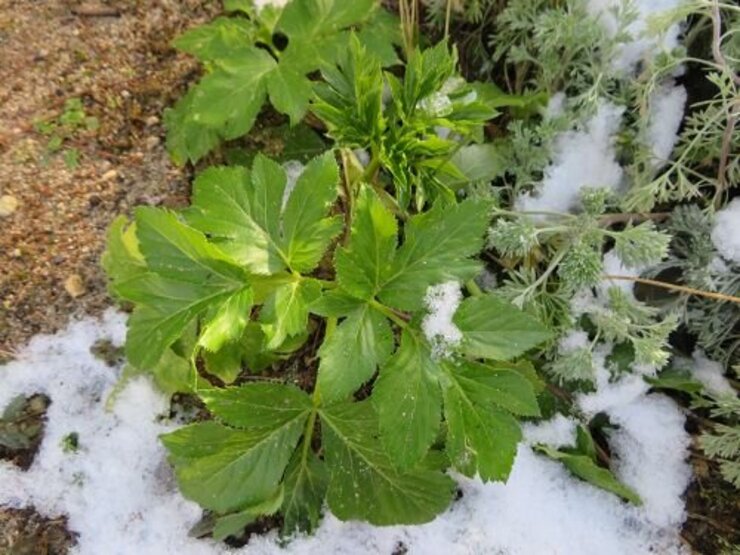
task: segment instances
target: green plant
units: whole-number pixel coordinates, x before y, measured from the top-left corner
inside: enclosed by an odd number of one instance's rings
[[[557,450],[545,445],[538,445],[534,448],[539,452],[555,460],[561,461],[568,470],[580,478],[601,488],[611,492],[635,504],[641,504],[641,499],[632,489],[619,482],[609,470],[597,465],[597,454],[596,445],[589,431],[584,426],[577,426],[576,446]]]
[[[79,150],[74,147],[65,147],[66,143],[83,131],[94,131],[98,129],[99,123],[97,118],[86,114],[82,101],[78,97],[65,100],[64,109],[58,116],[34,121],[34,129],[39,133],[48,137],[46,148],[48,155],[52,155],[61,151],[65,165],[70,169],[75,169],[79,164]]]
[[[325,496],[333,513],[343,519],[362,519],[377,524],[428,522],[449,504],[453,482],[441,471],[450,466],[467,475],[499,480],[508,476],[521,434],[514,415],[537,416],[538,408],[532,384],[511,360],[549,337],[546,328],[493,294],[463,299],[451,323],[461,335],[440,354],[435,340],[422,331],[428,288],[449,281],[466,282],[480,271],[480,263],[471,258],[481,249],[489,215],[488,203],[472,200],[414,215],[403,226],[403,241],[399,243],[399,221],[363,181],[343,184],[356,190],[351,212],[331,216],[338,192],[339,170],[331,152],[310,162],[292,190],[286,189],[286,175],[279,165],[258,155],[251,171],[241,168],[210,168],[196,179],[192,206],[180,214],[157,208],[139,208],[130,227],[122,219],[112,227],[105,263],[115,295],[136,305],[129,323],[126,351],[130,364],[165,375],[181,368],[177,389],[198,393],[217,420],[193,424],[163,437],[185,494],[219,515],[216,536],[232,534],[270,506],[283,514],[285,532],[315,527]],[[310,364],[303,389],[284,382],[280,374],[238,387],[217,389],[208,381],[209,374],[228,384],[239,376],[244,358],[251,370],[265,369],[255,359],[295,350],[322,337],[318,365]],[[344,228],[345,239],[330,258],[326,253]],[[169,375],[157,379],[171,383]]]
[[[341,145],[366,150],[370,157],[365,176],[375,181],[377,171],[382,168],[388,177],[377,180],[383,186],[392,187],[397,204],[403,213],[410,204],[417,211],[427,203],[442,197],[448,202],[454,202],[456,192],[465,185],[479,180],[488,182],[503,172],[502,157],[494,146],[482,144],[484,125],[500,113],[496,109],[505,106],[525,106],[527,101],[519,97],[505,94],[490,84],[468,82],[457,72],[457,55],[444,42],[425,50],[415,49],[410,52],[403,79],[384,71],[357,39],[351,41],[349,53],[336,68],[325,68],[322,72],[325,81],[316,84],[317,99],[310,108],[327,126],[329,135]],[[384,89],[387,85],[390,95],[389,101],[384,102]]]
[[[357,36],[383,65],[392,65],[398,61],[393,45],[401,40],[394,16],[380,8],[378,0],[359,0],[351,2],[312,0],[294,0],[283,8],[267,7],[257,11],[248,0],[224,2],[226,11],[234,13],[235,17],[221,17],[208,24],[190,30],[175,41],[176,47],[195,56],[204,63],[207,73],[173,108],[165,112],[165,122],[168,129],[167,145],[176,163],[196,162],[222,141],[239,138],[249,132],[267,97],[278,112],[288,115],[292,124],[298,123],[305,114],[312,91],[309,74],[327,65],[334,64],[347,47],[351,29],[359,28]]]

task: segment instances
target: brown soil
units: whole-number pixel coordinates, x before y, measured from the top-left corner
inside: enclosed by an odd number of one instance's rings
[[[171,164],[163,144],[162,112],[197,74],[196,62],[171,50],[169,41],[184,29],[212,17],[221,3],[204,0],[117,0],[106,3],[64,0],[0,0],[0,197],[11,198],[17,206],[9,216],[0,209],[0,360],[10,358],[33,334],[58,330],[72,317],[98,313],[110,304],[106,295],[104,277],[99,266],[107,226],[116,215],[128,213],[137,204],[181,205],[187,200],[189,173]],[[46,519],[30,508],[14,509],[0,508],[0,553],[18,555],[63,554],[75,543],[64,518]],[[36,121],[56,121],[64,112],[67,99],[81,99],[86,116],[97,117],[97,129],[81,129],[67,135],[58,153],[50,152],[48,136],[37,131]],[[3,454],[22,467],[30,466],[35,449]],[[77,168],[67,168],[63,152],[76,148],[79,160]]]
[[[50,519],[42,517],[39,513],[32,509],[3,509],[0,513],[0,552],[4,555],[65,555],[75,543],[74,535],[67,530],[66,519],[62,517]]]
[[[187,199],[189,173],[171,165],[163,144],[162,114],[198,71],[196,62],[173,51],[168,44],[182,30],[210,17],[219,9],[219,3],[206,0],[117,0],[106,3],[64,0],[0,0],[0,196],[11,196],[18,204],[13,213],[0,219],[0,356],[9,357],[31,336],[40,332],[54,332],[74,316],[98,313],[108,305],[99,260],[105,238],[104,231],[115,215],[128,212],[136,204],[180,205]],[[34,121],[53,121],[63,113],[65,101],[72,98],[82,99],[86,115],[98,118],[98,129],[76,131],[67,138],[58,153],[48,151],[49,137],[35,130]],[[79,151],[79,166],[71,170],[64,162],[64,151],[71,149]],[[79,13],[106,13],[106,9],[118,16],[75,15]]]
[[[691,451],[691,462],[694,474],[694,479],[685,494],[687,517],[682,532],[683,537],[690,545],[694,553],[705,555],[717,554],[736,555],[740,544],[740,493],[722,477],[717,463],[707,458],[696,444]],[[705,420],[701,419],[694,413],[689,413],[687,420],[687,430],[696,436],[700,431],[700,427]]]

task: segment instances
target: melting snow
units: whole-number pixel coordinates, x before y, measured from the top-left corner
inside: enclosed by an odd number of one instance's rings
[[[0,367],[0,407],[17,395],[43,392],[52,398],[42,447],[28,472],[0,462],[0,505],[19,507],[32,505],[47,516],[69,515],[69,528],[80,535],[75,553],[83,555],[163,555],[212,555],[232,552],[221,544],[187,537],[187,531],[200,517],[199,508],[179,495],[157,436],[173,427],[162,415],[167,413],[167,403],[145,378],[132,380],[119,395],[110,413],[104,406],[120,372],[90,355],[89,348],[97,339],[108,338],[118,345],[124,338],[124,316],[111,311],[101,321],[90,319],[75,323],[58,335],[36,337],[15,361]],[[486,553],[521,554],[545,553],[575,555],[597,553],[603,554],[682,553],[678,533],[683,514],[681,495],[690,474],[684,461],[688,440],[678,408],[664,396],[647,396],[643,390],[625,397],[614,394],[608,408],[611,418],[622,427],[611,437],[619,475],[645,499],[645,507],[634,507],[609,494],[576,479],[559,464],[534,454],[528,445],[522,444],[509,482],[485,484],[458,477],[464,497],[433,522],[423,526],[376,528],[357,522],[343,523],[328,514],[314,537],[297,537],[283,549],[274,534],[254,539],[243,552],[262,554],[389,554],[401,541],[412,554],[435,555]],[[561,415],[547,423],[525,425],[527,441],[563,445],[571,442],[574,423]],[[79,433],[80,450],[76,454],[64,453],[61,440],[71,432]]]
[[[715,223],[711,235],[712,240],[717,250],[724,259],[740,264],[740,198],[735,198],[726,206],[715,214]]]
[[[449,352],[450,348],[460,342],[462,338],[462,334],[452,320],[457,309],[462,299],[462,295],[459,282],[450,281],[428,287],[424,301],[428,312],[422,322],[422,329],[426,337],[433,346],[435,356],[445,357]]]

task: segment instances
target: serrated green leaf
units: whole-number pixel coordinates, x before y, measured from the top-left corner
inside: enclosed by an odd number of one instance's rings
[[[291,268],[300,272],[307,272],[313,270],[319,262],[330,242],[341,230],[341,217],[326,218],[327,213],[336,200],[339,180],[339,169],[331,151],[310,161],[296,181],[295,187],[286,202],[283,215],[284,249]]]
[[[209,309],[215,309],[235,292],[245,286],[246,275],[218,249],[209,243],[200,232],[185,225],[171,212],[150,208],[138,208],[136,214],[136,233],[141,251],[150,271],[116,285],[117,295],[138,304],[130,320],[125,352],[131,363],[140,368],[152,368],[167,348],[175,342],[194,319]]]
[[[281,64],[266,77],[266,84],[269,97],[272,104],[278,111],[289,116],[291,125],[297,125],[305,115],[312,92],[311,82],[304,74],[285,64]]]
[[[518,423],[509,413],[499,408],[485,395],[478,392],[476,382],[461,379],[457,372],[448,368],[448,379],[443,390],[445,420],[447,424],[446,448],[452,464],[458,470],[467,476],[471,477],[478,473],[483,481],[496,480],[506,480],[512,468],[518,444],[522,436]]]
[[[388,280],[381,290],[379,296],[384,303],[403,310],[416,310],[421,309],[428,285],[454,280],[465,281],[472,279],[479,271],[482,264],[470,258],[479,252],[483,245],[483,237],[489,222],[487,203],[473,200],[466,200],[456,206],[435,205],[430,211],[412,217],[405,230],[405,241],[397,251]]]
[[[319,397],[324,404],[343,399],[350,395],[373,376],[377,369],[391,354],[393,347],[393,335],[392,330],[385,316],[365,304],[359,307],[337,326],[332,335],[325,339],[319,351],[321,361],[318,372],[316,389]]]
[[[173,45],[181,51],[191,54],[202,61],[208,61],[226,57],[235,57],[242,53],[254,39],[255,31],[254,24],[243,18],[219,17],[209,23],[201,25],[187,31],[175,39]]]
[[[116,289],[117,284],[125,283],[129,279],[135,278],[147,272],[146,263],[138,247],[138,242],[135,235],[135,225],[129,224],[129,220],[124,216],[118,216],[110,225],[107,235],[106,249],[101,260],[102,265],[111,281],[109,289],[113,295],[118,296]]]
[[[204,235],[197,230],[186,225],[172,211],[148,207],[138,207],[135,212],[136,232],[140,251],[145,259],[149,270],[159,276],[193,284],[203,284],[204,280],[212,284],[236,287],[244,285],[245,274],[234,262],[219,249],[208,242]]]
[[[600,488],[613,493],[636,505],[641,505],[642,501],[638,494],[630,488],[618,481],[615,477],[608,469],[598,466],[592,458],[584,454],[575,454],[562,452],[545,445],[538,445],[535,450],[553,459],[562,462],[565,467],[576,476]]]
[[[353,312],[363,305],[364,301],[348,294],[339,289],[334,289],[326,292],[308,307],[312,313],[325,317],[332,317],[337,318],[346,316]]]
[[[257,504],[269,497],[277,488],[290,457],[302,433],[308,411],[296,413],[295,418],[283,421],[282,425],[271,428],[240,430],[232,429],[215,422],[208,422],[189,425],[174,432],[160,436],[170,455],[182,493],[206,508],[222,513],[240,510],[245,506]]]
[[[470,183],[491,181],[502,174],[506,169],[506,158],[502,155],[501,150],[491,143],[466,145],[462,147],[452,156],[450,162],[459,173],[455,175],[445,174],[439,175],[442,182],[454,189],[458,189]]]
[[[151,368],[150,372],[158,388],[166,394],[171,395],[177,393],[186,393],[192,391],[195,375],[194,369],[191,366],[189,361],[174,353],[172,349],[166,349],[155,366]]]
[[[510,360],[552,337],[552,333],[536,319],[520,310],[507,301],[489,293],[488,295],[469,297],[462,302],[452,320],[462,333],[463,338],[458,350],[470,356],[498,360]]]
[[[276,68],[276,62],[268,53],[261,49],[252,47],[241,51],[238,58],[219,60],[218,69],[207,75],[194,87],[192,100],[190,118],[213,129],[217,129],[220,136],[227,140],[238,138],[250,130],[267,94],[265,82],[265,77]]]
[[[352,2],[346,2],[342,0],[293,0],[284,9],[277,26],[278,29],[302,45],[310,45],[315,42],[319,42],[319,37],[335,34],[339,30],[359,23],[371,15],[376,6],[376,0],[356,0]]]
[[[382,440],[392,461],[400,468],[409,468],[418,463],[428,451],[438,433],[441,419],[442,398],[438,382],[439,370],[427,347],[408,332],[404,332],[398,350],[381,368],[379,376],[373,387],[372,399],[378,415]]]
[[[279,428],[288,425],[292,420],[303,418],[313,407],[310,397],[306,393],[294,386],[274,383],[251,383],[243,386],[199,391],[199,395],[211,412],[226,424],[233,427],[251,430],[267,430]]]
[[[384,67],[395,65],[400,61],[393,45],[401,46],[402,42],[400,20],[396,15],[383,9],[379,9],[376,15],[365,25],[360,30],[357,34],[360,41],[370,53],[376,57]]]
[[[193,101],[195,94],[195,88],[191,88],[173,107],[165,110],[164,115],[164,122],[167,129],[166,146],[175,164],[182,166],[189,161],[194,163],[214,148],[220,141],[219,135],[216,129],[209,127],[202,122],[193,118]]]
[[[368,300],[374,298],[389,275],[397,243],[398,226],[395,218],[383,205],[376,195],[368,188],[364,188],[358,198],[348,246],[338,249],[335,256],[337,279],[342,289],[359,298]]]
[[[430,521],[450,504],[454,482],[442,472],[421,468],[402,473],[395,469],[377,437],[378,429],[377,417],[369,400],[358,403],[346,403],[330,406],[321,410],[322,433],[325,449],[326,462],[331,474],[331,479],[327,493],[328,504],[333,514],[342,520],[362,519],[376,525],[407,524],[419,524]]]
[[[245,526],[261,516],[274,514],[279,510],[283,502],[284,496],[284,489],[281,485],[273,495],[262,502],[251,506],[239,512],[223,516],[217,518],[214,525],[212,536],[215,541],[221,541],[229,536],[237,534],[243,530]]]
[[[274,294],[265,301],[260,316],[260,321],[267,340],[266,346],[267,350],[276,350],[288,337],[297,335],[305,331],[308,324],[309,305],[318,298],[321,293],[321,287],[316,281],[308,279],[301,279],[276,287]]]
[[[120,289],[127,298],[134,299],[147,304],[137,306],[129,319],[125,350],[128,361],[133,365],[141,369],[152,369],[158,362],[164,353],[182,334],[189,324],[211,307],[224,301],[230,296],[230,291],[217,287],[198,286],[193,284],[160,278],[153,274],[146,274],[140,278],[132,280]]]
[[[208,169],[196,179],[193,205],[187,216],[190,224],[209,234],[223,249],[255,274],[275,274],[289,265],[294,271],[307,272],[313,270],[324,254],[330,242],[341,229],[341,218],[326,216],[337,195],[338,168],[330,153],[311,161],[300,175],[294,188],[285,202],[286,174],[282,167],[261,155],[256,156],[251,174],[243,167]]]
[[[227,343],[215,351],[205,350],[201,351],[201,356],[205,365],[206,372],[218,378],[227,385],[233,383],[242,372],[243,353],[242,346],[238,343]]]
[[[459,386],[473,402],[479,405],[491,403],[514,414],[524,416],[539,416],[540,412],[535,392],[531,382],[516,370],[499,367],[494,367],[470,361],[463,361],[458,363],[449,363],[445,364],[448,374],[453,376]]]
[[[204,329],[197,344],[212,352],[220,351],[224,344],[237,341],[241,336],[249,320],[253,301],[253,292],[251,287],[247,286],[232,295],[216,310],[214,316],[204,324]]]
[[[284,517],[281,533],[286,536],[298,531],[311,532],[318,525],[329,479],[329,475],[325,463],[320,459],[309,449],[304,452],[299,448],[294,454],[287,468],[284,479],[285,494],[283,504],[281,509]]]
[[[199,175],[195,181],[192,206],[186,217],[192,225],[210,235],[223,249],[251,271],[257,274],[273,274],[285,268],[285,257],[278,246],[281,208],[286,180],[285,172],[279,165],[259,154],[255,159],[252,174],[242,167],[224,168],[210,168]]]

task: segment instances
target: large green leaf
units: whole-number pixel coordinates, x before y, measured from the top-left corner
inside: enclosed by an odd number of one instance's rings
[[[286,470],[284,480],[285,494],[282,509],[284,519],[282,533],[288,535],[298,531],[310,532],[317,527],[320,518],[329,478],[325,463],[320,459],[309,449],[304,450],[299,448],[295,453]]]
[[[574,475],[595,486],[615,494],[632,503],[638,505],[642,504],[641,498],[635,491],[618,481],[609,469],[600,467],[590,456],[584,454],[570,453],[557,450],[545,445],[538,445],[535,450],[561,462]]]
[[[437,364],[432,359],[428,348],[409,332],[404,332],[398,350],[381,369],[379,377],[373,388],[372,400],[378,413],[382,441],[394,463],[403,468],[408,468],[419,462],[429,449],[439,431],[442,401],[440,388],[438,383],[439,371]]]
[[[487,202],[467,200],[457,205],[445,206],[438,204],[429,211],[412,217],[405,230],[405,240],[397,252],[388,278],[378,295],[383,302],[402,310],[419,310],[423,305],[423,300],[429,285],[453,280],[466,281],[474,277],[480,270],[482,264],[470,258],[479,252],[483,245],[483,237],[489,222]]]
[[[136,214],[136,233],[141,251],[150,271],[116,285],[116,291],[121,297],[134,302],[137,306],[130,320],[126,346],[127,357],[134,366],[145,369],[154,367],[166,349],[176,341],[191,322],[209,309],[216,309],[232,295],[246,286],[246,275],[218,249],[209,243],[200,232],[185,225],[171,212],[150,208],[139,208]]]
[[[303,430],[303,426],[308,415],[308,410],[279,428],[258,430],[237,430],[212,422],[193,424],[161,437],[170,454],[170,460],[174,464],[177,477],[182,493],[202,506],[221,513],[237,510],[247,505],[259,503],[271,495],[276,489],[295,446]]]
[[[358,197],[348,246],[338,249],[335,256],[337,279],[342,289],[359,298],[366,299],[374,298],[388,276],[396,249],[398,228],[395,217],[386,209],[373,191],[365,187]]]
[[[102,257],[102,265],[111,281],[110,288],[111,293],[117,296],[116,286],[130,279],[135,278],[147,272],[146,263],[139,250],[138,243],[135,233],[135,225],[131,225],[125,216],[118,216],[110,225],[107,235],[106,249]]]
[[[311,94],[311,83],[306,76],[326,64],[333,64],[348,48],[349,28],[372,20],[378,6],[377,0],[357,0],[350,2],[335,0],[292,0],[281,11],[268,7],[256,11],[248,2],[231,0],[226,10],[247,12],[250,18],[221,18],[188,32],[176,41],[177,46],[207,62],[211,71],[188,92],[187,99],[167,114],[168,146],[176,162],[197,161],[221,140],[234,139],[248,132],[268,94],[273,105],[278,111],[288,114],[293,125],[299,122],[305,114]],[[386,60],[390,59],[393,47],[377,48],[378,37],[398,38],[391,31],[385,18],[376,25],[376,33],[367,36],[373,51]],[[287,47],[282,51],[270,39],[276,32],[287,37]],[[258,42],[267,48],[257,47]]]
[[[224,250],[255,274],[268,274],[275,273],[285,268],[286,262],[279,245],[279,225],[286,178],[284,170],[276,163],[258,154],[254,162],[252,175],[243,167],[211,167],[195,179],[192,206],[187,215],[189,223],[212,237]]]
[[[199,395],[211,412],[227,425],[250,430],[270,430],[285,426],[294,420],[302,418],[313,407],[310,397],[303,391],[293,386],[273,383],[251,383],[246,385],[221,389],[211,389],[199,391]]]
[[[223,540],[229,536],[237,534],[243,530],[246,525],[252,522],[261,516],[275,514],[280,508],[284,499],[284,487],[279,487],[275,493],[262,502],[252,505],[237,512],[216,518],[213,529],[212,537],[215,541],[219,541]]]
[[[431,520],[449,505],[454,482],[440,471],[422,468],[401,472],[395,469],[378,438],[378,424],[377,417],[369,400],[359,403],[347,403],[330,406],[321,410],[322,436],[324,442],[326,461],[331,474],[331,479],[327,494],[328,504],[334,515],[343,520],[361,519],[376,525],[407,524],[420,524]]]
[[[265,79],[276,67],[276,62],[268,53],[261,49],[254,47],[241,50],[237,57],[219,60],[217,69],[203,78],[195,88],[191,108],[191,118],[213,129],[218,129],[221,136],[227,140],[240,137],[250,130],[267,94]]]
[[[215,415],[228,424],[240,427],[236,429],[214,422],[196,423],[161,437],[169,452],[181,489],[185,496],[214,511],[225,513],[263,502],[275,492],[313,406],[307,395],[296,388],[272,384],[251,384],[246,386],[221,390],[206,390],[203,394],[204,399]]]
[[[509,360],[519,355],[552,337],[552,333],[535,318],[523,312],[508,302],[492,294],[470,297],[462,302],[454,315],[453,322],[462,333],[463,338],[460,347],[461,351],[469,356],[499,360]]]
[[[272,104],[277,110],[289,116],[291,125],[297,125],[302,119],[305,114],[312,92],[311,82],[304,74],[292,67],[281,64],[267,77],[266,84],[269,97]]]
[[[202,233],[184,224],[174,212],[150,207],[138,207],[135,214],[136,232],[140,251],[143,255],[150,271],[160,276],[200,285],[205,281],[226,285],[242,285],[245,277],[244,272],[227,256],[220,249],[209,243]]]
[[[494,367],[470,361],[462,361],[454,364],[450,363],[445,364],[448,374],[452,376],[459,387],[466,392],[467,396],[474,402],[479,405],[492,403],[503,409],[521,416],[539,416],[540,412],[534,388],[530,380],[515,369],[509,369],[498,366]]]
[[[255,36],[254,26],[248,21],[242,18],[219,17],[209,23],[201,25],[189,30],[174,40],[173,45],[180,50],[196,56],[201,61],[208,61],[226,57],[234,57],[246,49],[246,45],[254,40]]]
[[[339,216],[326,218],[327,214],[337,198],[337,186],[339,182],[339,169],[333,154],[330,150],[323,155],[315,158],[308,163],[297,180],[293,190],[285,203],[283,215],[283,247],[291,268],[300,272],[310,272],[316,267],[331,241],[341,230],[342,222]]]
[[[169,395],[181,392],[192,392],[195,377],[195,371],[191,366],[190,362],[182,357],[174,353],[172,349],[166,349],[155,366],[150,369],[151,375],[155,383],[160,390]]]
[[[212,168],[202,173],[195,181],[193,204],[187,215],[188,221],[197,228],[210,235],[219,246],[256,275],[274,274],[288,267],[299,272],[310,272],[317,266],[333,238],[341,231],[341,218],[326,217],[337,196],[338,168],[332,154],[328,153],[312,160],[300,175],[293,190],[286,191],[286,173],[281,166],[261,155],[256,156],[251,174],[243,167]]]
[[[462,473],[471,477],[478,473],[483,481],[505,480],[510,473],[521,436],[521,431],[517,422],[508,412],[497,407],[494,402],[478,389],[479,381],[461,378],[456,370],[447,364],[447,380],[443,390],[445,419],[447,424],[446,448],[453,466]]]
[[[165,110],[164,115],[164,122],[167,129],[166,145],[175,164],[182,165],[189,161],[194,163],[218,145],[220,138],[217,130],[207,126],[199,120],[193,118],[193,100],[197,89],[191,88],[173,107]]]
[[[238,341],[244,331],[249,320],[253,301],[253,292],[251,287],[247,286],[232,295],[216,310],[214,315],[204,324],[204,330],[199,339],[199,344],[211,352],[219,351],[227,343]]]
[[[392,352],[394,339],[392,331],[386,317],[366,304],[359,307],[340,323],[334,331],[324,342],[319,352],[321,358],[316,385],[319,398],[325,403],[343,399],[350,395],[371,378],[377,370],[377,366],[385,361]]]
[[[266,299],[260,314],[260,321],[267,340],[266,346],[267,350],[275,350],[288,338],[305,332],[308,324],[309,305],[318,298],[321,292],[321,287],[316,281],[309,279],[297,279],[286,284],[277,287],[272,295]]]

